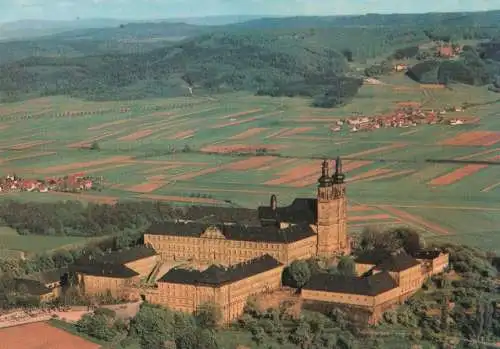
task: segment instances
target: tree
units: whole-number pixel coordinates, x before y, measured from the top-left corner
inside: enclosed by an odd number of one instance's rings
[[[138,339],[143,349],[156,348],[161,346],[165,342],[175,340],[173,334],[174,330],[173,326],[174,322],[174,316],[172,312],[166,309],[151,304],[143,303],[139,311],[130,323],[130,336],[134,337]]]
[[[266,336],[265,330],[260,326],[256,326],[251,330],[252,336],[252,340],[258,344],[256,345],[260,345],[264,343]]]
[[[354,260],[348,256],[342,256],[339,261],[337,265],[337,270],[339,274],[349,276],[355,276],[356,274],[355,265],[356,267]]]
[[[289,285],[293,287],[299,288],[303,287],[309,280],[311,276],[311,274],[308,263],[303,260],[294,260],[286,270],[286,274],[289,279],[288,281],[292,284]]]
[[[100,313],[98,314],[95,313],[91,314],[86,314],[77,322],[75,326],[78,331],[86,334],[97,339],[107,341],[111,341],[115,337],[117,333],[115,329],[110,325],[108,317]]]
[[[295,344],[300,346],[303,349],[308,348],[312,339],[310,326],[307,322],[301,321],[290,336],[290,341]]]
[[[92,150],[96,150],[96,151],[100,150],[100,145],[97,141],[93,141],[95,142],[92,142],[89,149]]]
[[[195,316],[197,322],[200,327],[208,329],[213,329],[217,327],[220,323],[222,319],[222,313],[220,307],[216,304],[211,302],[207,302],[200,305],[196,311]]]
[[[350,50],[348,49],[346,49],[342,51],[342,53],[347,60],[349,62],[353,62],[353,52]]]

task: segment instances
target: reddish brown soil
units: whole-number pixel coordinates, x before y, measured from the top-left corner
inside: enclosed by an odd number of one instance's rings
[[[101,130],[101,129],[125,123],[131,121],[131,119],[123,119],[125,120],[120,120],[109,122],[94,126],[88,128],[89,131]]]
[[[462,146],[491,146],[500,141],[500,132],[486,131],[472,131],[468,132],[465,132],[453,137],[440,142],[441,145]]]
[[[169,139],[180,140],[181,140],[193,137],[194,133],[195,135],[196,130],[185,130],[187,131],[182,131],[177,133]]]
[[[86,162],[75,163],[63,165],[59,165],[36,170],[38,171],[36,172],[42,174],[56,173],[60,173],[89,167],[102,165],[106,164],[117,163],[122,163],[132,159],[132,157],[128,156],[116,156],[110,158],[92,161]]]
[[[254,109],[242,112],[240,112],[224,116],[221,117],[221,119],[226,119],[233,118],[241,116],[243,116],[254,113],[260,112],[263,110],[259,108],[258,109]]]
[[[348,209],[349,212],[353,212],[368,211],[372,210],[374,209],[369,206],[365,205],[358,205],[354,206],[350,206]]]
[[[152,181],[150,182],[144,183],[132,186],[127,189],[129,191],[141,193],[149,193],[154,191],[162,187],[168,183],[165,181]]]
[[[374,169],[366,172],[353,177],[347,178],[346,182],[353,182],[365,179],[383,174],[386,174],[392,171],[389,169]]]
[[[166,165],[168,166],[163,166],[151,168],[146,170],[141,173],[145,174],[149,174],[158,172],[163,171],[161,172],[166,171],[175,168],[180,167],[177,165]]]
[[[227,169],[235,171],[242,171],[259,168],[275,160],[277,157],[269,156],[257,156],[242,160],[237,161],[226,166]]]
[[[386,179],[401,176],[411,174],[415,172],[415,170],[403,170],[401,171],[395,172],[379,175],[365,179],[360,180],[358,181],[368,182],[382,179]]]
[[[91,139],[74,143],[68,145],[68,147],[73,148],[83,148],[90,147],[93,142],[99,141],[106,138],[110,137],[114,135],[114,133],[111,133],[107,132],[102,135],[96,136],[91,138]]]
[[[303,187],[311,186],[317,182],[318,177],[317,173],[315,173],[288,184],[290,186],[298,188]],[[345,161],[344,164],[343,170],[347,173],[348,172],[372,163],[371,161]]]
[[[264,166],[263,166],[257,169],[259,171],[265,171],[275,168],[287,165],[293,162],[297,161],[297,159],[280,159],[268,165]]]
[[[400,148],[404,148],[408,145],[404,143],[395,143],[393,144],[376,148],[356,153],[350,154],[344,157],[356,157],[363,156],[386,151]]]
[[[268,181],[263,184],[268,185],[281,185],[286,184],[300,180],[304,177],[309,177],[316,173],[316,175],[319,167],[320,169],[320,163],[317,161],[310,161],[305,164],[298,166],[286,171],[280,173],[280,177],[276,179]]]
[[[156,201],[179,202],[192,203],[215,204],[222,204],[223,202],[218,200],[206,198],[187,197],[177,196],[152,195],[141,195],[140,197],[144,199],[156,200]]]
[[[241,140],[249,138],[259,134],[260,133],[268,129],[266,128],[251,128],[230,138],[232,140]]]
[[[283,145],[251,145],[237,144],[235,145],[229,145],[225,146],[221,145],[219,146],[215,145],[207,146],[201,149],[202,152],[213,153],[253,153],[260,149],[267,149],[267,151],[273,151],[280,150],[286,147]]]
[[[359,222],[375,220],[390,220],[394,219],[394,217],[390,215],[386,214],[372,214],[374,215],[356,216],[348,216],[348,221],[351,222]]]
[[[0,348],[5,349],[99,349],[100,345],[87,341],[80,337],[71,334],[63,330],[51,326],[47,323],[43,322],[39,322],[30,324],[0,329]]]
[[[426,228],[431,231],[439,234],[446,235],[450,233],[450,232],[436,224],[426,221],[419,217],[410,214],[401,210],[388,206],[384,206],[384,210],[388,211],[391,214],[399,218],[403,221],[412,224],[412,223],[422,227]]]
[[[297,134],[304,133],[309,131],[314,130],[314,127],[302,127],[298,128],[294,128],[285,132],[279,135],[281,136],[278,137],[289,137]]]
[[[459,181],[467,176],[471,175],[483,169],[488,167],[488,165],[476,165],[467,165],[457,169],[449,173],[439,177],[433,179],[429,184],[438,186],[449,185]]]
[[[124,136],[117,139],[120,141],[135,141],[146,137],[152,134],[153,132],[153,130],[147,129],[148,130],[143,130],[135,132],[126,136]]]

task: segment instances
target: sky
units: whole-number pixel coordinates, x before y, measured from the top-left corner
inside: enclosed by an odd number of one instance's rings
[[[78,18],[109,18],[132,19],[176,18],[222,15],[334,15],[376,13],[395,13],[477,11],[500,9],[500,0],[390,0],[0,0],[0,22],[12,21],[24,19],[70,20]]]

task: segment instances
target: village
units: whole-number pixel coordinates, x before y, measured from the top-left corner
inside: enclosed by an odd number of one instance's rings
[[[476,119],[460,118],[446,118],[445,115],[449,112],[462,112],[464,108],[458,107],[450,107],[439,110],[432,109],[428,110],[422,108],[409,102],[402,105],[391,114],[370,116],[356,115],[339,121],[330,129],[334,132],[338,132],[342,130],[347,126],[350,132],[367,131],[373,131],[382,128],[407,128],[425,124],[429,125],[442,124],[453,126],[468,124],[477,121]]]
[[[48,192],[78,192],[92,190],[100,190],[103,181],[103,177],[94,177],[86,176],[82,173],[78,173],[62,177],[52,177],[44,179],[25,179],[20,177],[15,174],[0,177],[0,192],[4,193],[19,192],[39,192],[43,193]]]

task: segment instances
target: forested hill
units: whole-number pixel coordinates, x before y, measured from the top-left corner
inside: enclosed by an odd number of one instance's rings
[[[96,100],[127,99],[188,95],[190,86],[196,95],[237,90],[245,90],[260,94],[293,96],[300,95],[314,97],[317,105],[330,106],[345,102],[355,95],[361,84],[360,80],[344,76],[349,70],[345,56],[331,48],[295,38],[275,35],[229,34],[207,34],[169,47],[142,54],[92,56],[78,58],[52,58],[44,57],[30,58],[5,65],[0,67],[0,94],[4,101],[47,95],[64,94]]]
[[[366,27],[389,26],[387,27],[402,26],[410,26],[414,27],[431,26],[479,26],[483,27],[496,26],[500,23],[500,10],[496,11],[472,12],[440,13],[404,14],[370,14],[354,16],[302,16],[283,18],[262,18],[239,23],[232,24],[231,27],[236,28],[257,29],[274,29],[293,28],[297,29],[310,28],[332,27],[336,26],[347,27],[359,26]]]

